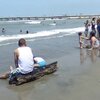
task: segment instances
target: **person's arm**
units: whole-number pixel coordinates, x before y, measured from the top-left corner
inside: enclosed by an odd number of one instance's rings
[[[18,52],[17,48],[14,52],[14,59],[16,69],[18,66],[18,58],[19,55]]]

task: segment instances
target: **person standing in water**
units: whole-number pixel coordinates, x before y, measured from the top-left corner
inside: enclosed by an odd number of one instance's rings
[[[84,33],[86,38],[88,35],[89,31],[89,27],[90,25],[88,20],[86,20],[85,24],[84,22],[85,26],[85,32]]]
[[[91,23],[91,30],[95,32],[96,35],[96,31],[95,26],[96,24],[95,19],[96,21],[95,17],[93,17]]]
[[[2,33],[5,33],[5,28],[2,28]]]
[[[97,31],[99,39],[100,39],[100,18],[98,18],[97,21]]]

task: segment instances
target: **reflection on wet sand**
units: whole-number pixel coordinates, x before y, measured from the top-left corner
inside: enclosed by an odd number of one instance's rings
[[[97,57],[100,57],[100,50],[98,49],[89,50],[87,49],[80,49],[80,63],[82,64],[89,58],[93,64],[95,61],[96,63]]]
[[[32,100],[31,97],[31,96],[36,95],[34,96],[38,97],[38,94],[35,93],[38,92],[41,94],[41,91],[38,91],[44,88],[45,86],[46,88],[46,84],[49,80],[50,81],[51,78],[54,78],[58,75],[56,74],[52,74],[50,75],[48,77],[48,75],[44,77],[41,78],[41,79],[27,83],[26,83],[22,85],[17,86],[11,85],[9,85],[7,86],[8,90],[13,91],[11,92],[16,92],[18,98],[18,100]],[[13,95],[13,99],[14,98],[17,96],[15,95]]]

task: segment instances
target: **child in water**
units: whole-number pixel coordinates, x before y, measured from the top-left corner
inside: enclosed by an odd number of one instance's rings
[[[84,46],[84,38],[85,38],[82,34],[82,32],[80,32],[78,33],[79,37],[79,40],[80,48],[83,48]]]

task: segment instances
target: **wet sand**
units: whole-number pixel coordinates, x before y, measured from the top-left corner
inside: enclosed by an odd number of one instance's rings
[[[33,82],[28,83],[18,86],[13,86],[8,84],[8,80],[0,80],[0,98],[3,100],[99,100],[100,96],[100,60],[99,51],[90,51],[85,49],[81,50],[78,47],[78,37],[76,36],[66,36],[68,37],[56,38],[48,39],[36,41],[28,41],[28,45],[31,47],[32,47],[34,54],[38,56],[41,56],[46,59],[47,63],[53,62],[54,61],[58,61],[58,67],[59,67],[58,71],[53,74],[46,76],[45,76],[40,79]],[[17,46],[16,42],[15,44],[4,46],[0,49],[1,54],[0,55],[0,60],[1,58],[0,65],[0,73],[9,69],[8,66],[13,65],[14,65],[13,58],[13,51]]]

